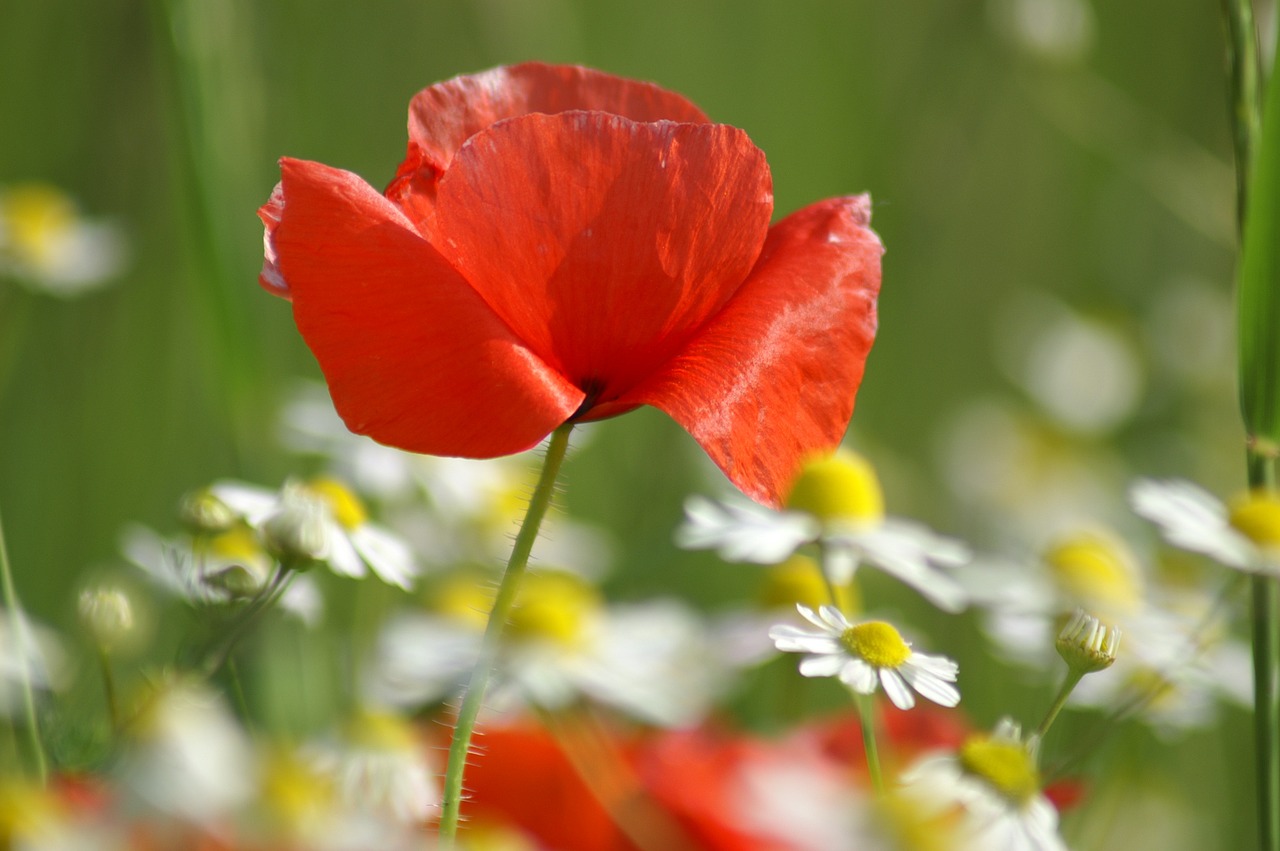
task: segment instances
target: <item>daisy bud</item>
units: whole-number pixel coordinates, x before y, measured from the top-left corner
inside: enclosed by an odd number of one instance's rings
[[[884,502],[882,490],[874,469],[865,458],[846,450],[839,450],[832,455],[814,459],[805,464],[786,501],[787,509],[810,514],[826,524],[833,521],[876,522],[884,519]]]
[[[262,524],[261,531],[268,552],[277,559],[288,569],[303,570],[309,567],[315,562],[324,560],[329,554],[328,510],[323,502],[304,494],[287,490],[282,497],[279,509]]]
[[[78,598],[78,615],[81,623],[97,645],[105,651],[113,648],[129,638],[136,626],[133,608],[128,596],[119,588],[107,586],[85,588]]]
[[[179,516],[182,523],[194,534],[219,534],[229,530],[237,523],[238,517],[227,505],[207,488],[203,488],[184,495],[179,504]]]
[[[1105,626],[1101,621],[1078,608],[1056,639],[1056,650],[1072,671],[1078,674],[1094,673],[1110,667],[1115,661],[1121,634],[1118,628]]]
[[[202,580],[207,586],[222,591],[231,599],[249,599],[260,593],[267,583],[269,576],[260,563],[247,562],[243,563],[234,563],[203,575]]]

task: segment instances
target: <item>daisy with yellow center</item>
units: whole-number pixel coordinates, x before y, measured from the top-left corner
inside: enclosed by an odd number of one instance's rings
[[[1195,484],[1185,481],[1140,480],[1130,489],[1130,501],[1136,513],[1157,525],[1163,538],[1175,547],[1205,555],[1225,566],[1251,573],[1280,574],[1280,495],[1263,491],[1242,494],[1227,505]]]
[[[361,579],[371,571],[385,582],[409,590],[419,571],[411,549],[403,540],[371,520],[364,504],[343,482],[330,477],[319,477],[306,481],[288,482],[278,493],[240,482],[223,481],[212,486],[209,491],[252,527],[259,530],[287,556],[289,547],[296,543],[300,554],[310,554],[340,575]]]
[[[28,183],[0,189],[0,273],[11,273],[35,289],[57,296],[73,296],[102,284],[120,271],[125,255],[123,240],[117,228],[109,224],[89,222],[81,216],[73,199],[56,187],[37,183]]]
[[[916,589],[939,608],[956,612],[965,606],[966,596],[950,571],[969,560],[968,548],[958,542],[938,535],[920,524],[886,516],[882,490],[874,469],[866,459],[845,449],[828,456],[812,459],[803,467],[781,512],[748,503],[715,501],[694,497],[685,504],[685,520],[676,533],[676,544],[687,549],[714,549],[727,561],[779,564],[807,544],[819,544],[824,554],[823,564],[828,582],[839,587],[848,584],[860,564],[872,565]]]
[[[901,776],[902,796],[919,806],[925,814],[951,814],[960,847],[1009,851],[1067,851],[1059,835],[1057,811],[1044,795],[1035,757],[1035,740],[1023,741],[1017,723],[1003,719],[992,733],[969,736],[956,752],[924,756]]]
[[[836,608],[824,605],[815,611],[803,605],[797,605],[797,610],[817,631],[787,625],[777,625],[768,632],[778,650],[806,654],[798,669],[806,677],[837,677],[849,688],[860,694],[873,694],[879,684],[894,705],[905,710],[915,706],[913,691],[942,706],[955,706],[961,697],[954,685],[958,671],[957,663],[945,657],[916,653],[892,624],[881,621],[870,621],[853,624]]]

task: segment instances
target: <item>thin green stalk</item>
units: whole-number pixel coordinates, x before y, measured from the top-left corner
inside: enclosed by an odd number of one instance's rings
[[[207,677],[211,677],[226,664],[238,642],[263,613],[274,606],[287,589],[289,583],[296,572],[292,570],[278,566],[271,582],[263,591],[253,598],[241,613],[238,620],[231,626],[229,634],[220,648],[207,659],[201,671]]]
[[[1069,669],[1062,685],[1054,700],[1036,731],[1036,736],[1042,739],[1066,703],[1071,693],[1081,680],[1086,672],[1076,669]]]
[[[542,521],[551,503],[555,485],[567,448],[572,425],[572,420],[554,430],[547,448],[543,468],[502,578],[485,630],[481,656],[474,669],[459,712],[449,753],[444,785],[439,836],[443,846],[447,848],[454,846],[461,804],[464,772],[477,716],[501,645],[502,635]]]
[[[1236,169],[1238,232],[1243,233],[1248,201],[1248,189],[1256,145],[1261,135],[1261,74],[1256,30],[1251,0],[1221,0],[1227,33],[1227,62],[1229,78],[1230,112]]]
[[[108,651],[101,644],[96,643],[96,652],[103,683],[105,699],[107,705],[112,733],[117,735],[121,729],[121,718],[116,688]]]
[[[0,586],[2,590],[4,607],[8,614],[13,635],[15,654],[18,662],[22,684],[23,710],[29,750],[34,761],[39,782],[45,785],[48,775],[48,764],[41,736],[35,704],[34,689],[25,645],[28,639],[28,635],[16,592],[6,546],[2,523],[0,523]]]
[[[874,702],[871,695],[854,694],[854,696],[859,718],[859,722],[867,765],[873,788],[877,795],[882,795],[886,792],[878,749],[876,730]]]
[[[1280,663],[1280,584],[1273,576],[1255,575],[1250,577],[1254,688],[1255,700],[1255,741],[1260,848],[1264,851],[1280,851],[1280,674],[1277,667]],[[1249,483],[1252,488],[1275,489],[1275,475],[1272,460],[1252,454],[1248,462]]]

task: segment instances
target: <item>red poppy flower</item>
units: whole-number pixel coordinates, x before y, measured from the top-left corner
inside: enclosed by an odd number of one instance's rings
[[[267,228],[263,286],[292,300],[296,322],[326,376],[336,408],[350,429],[390,445],[426,454],[491,457],[527,450],[566,420],[595,420],[651,404],[677,419],[746,495],[777,506],[805,456],[834,448],[847,426],[874,332],[882,246],[868,226],[870,203],[866,195],[831,199],[800,210],[772,227],[771,175],[762,153],[740,129],[712,123],[686,99],[653,86],[586,69],[530,63],[457,78],[420,91],[410,105],[408,154],[385,194],[350,172],[303,160],[282,159],[282,181],[259,214]]]

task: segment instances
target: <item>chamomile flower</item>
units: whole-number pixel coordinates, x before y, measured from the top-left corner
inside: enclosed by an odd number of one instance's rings
[[[768,632],[780,651],[807,654],[799,666],[800,673],[807,677],[835,676],[856,693],[873,694],[879,683],[895,706],[905,710],[915,706],[914,691],[934,702],[948,707],[957,705],[961,696],[954,685],[958,671],[957,663],[947,658],[914,652],[895,627],[884,621],[869,621],[853,624],[835,607],[821,606],[816,612],[798,603],[797,610],[817,631],[786,625],[775,626]]]
[[[1159,481],[1142,479],[1130,488],[1130,500],[1135,512],[1156,524],[1165,540],[1176,547],[1205,555],[1225,566],[1251,573],[1280,573],[1280,496],[1260,491],[1243,495],[1228,506],[1195,484],[1180,480]]]
[[[419,572],[412,551],[405,542],[385,528],[372,522],[364,505],[344,484],[335,479],[324,477],[304,482],[289,482],[279,493],[243,483],[227,481],[215,483],[210,490],[251,526],[266,533],[274,519],[291,513],[316,519],[316,541],[307,544],[337,574],[357,578],[363,577],[370,570],[386,583],[408,590]]]
[[[422,824],[438,811],[440,796],[434,777],[435,772],[426,759],[427,749],[411,726],[397,715],[384,711],[365,710],[358,713],[347,726],[341,739],[316,748],[312,753],[313,762],[321,772],[333,778],[339,799],[351,809],[381,816],[403,825]]]
[[[784,511],[778,512],[754,504],[714,501],[694,496],[685,505],[685,521],[675,534],[677,545],[689,549],[714,549],[726,560],[765,564],[781,563],[804,544],[820,543],[825,553],[824,567],[832,584],[847,584],[860,564],[866,562],[906,583],[944,610],[959,611],[966,603],[964,592],[948,571],[969,559],[968,549],[957,541],[939,536],[920,524],[885,516],[882,493],[874,470],[864,458],[843,450],[807,464],[793,488]]]
[[[27,684],[42,690],[52,690],[65,685],[68,673],[67,660],[61,639],[50,629],[33,621],[20,610],[15,615],[0,610],[0,717],[14,716],[22,711],[24,690]]]
[[[982,734],[969,736],[955,753],[925,755],[901,776],[902,793],[926,813],[955,814],[955,827],[966,847],[1012,851],[1066,851],[1066,846],[1058,833],[1058,814],[1043,792],[1034,752],[1034,742],[1023,742],[1018,725],[1004,718],[990,735]]]
[[[578,575],[562,571],[538,571],[525,577],[510,617],[489,705],[502,710],[525,702],[550,710],[560,709],[585,696],[659,726],[684,726],[700,720],[724,685],[729,670],[700,619],[681,603],[658,600],[626,605],[607,605],[596,590]],[[486,612],[492,603],[484,587],[464,582],[444,583],[437,613],[406,613],[392,619],[384,629],[364,687],[369,699],[406,709],[448,697],[457,691],[479,657]]]
[[[125,256],[123,237],[115,225],[83,219],[73,200],[61,190],[45,184],[29,183],[0,189],[0,274],[12,274],[35,290],[62,297],[74,296],[104,284],[121,270]]]

